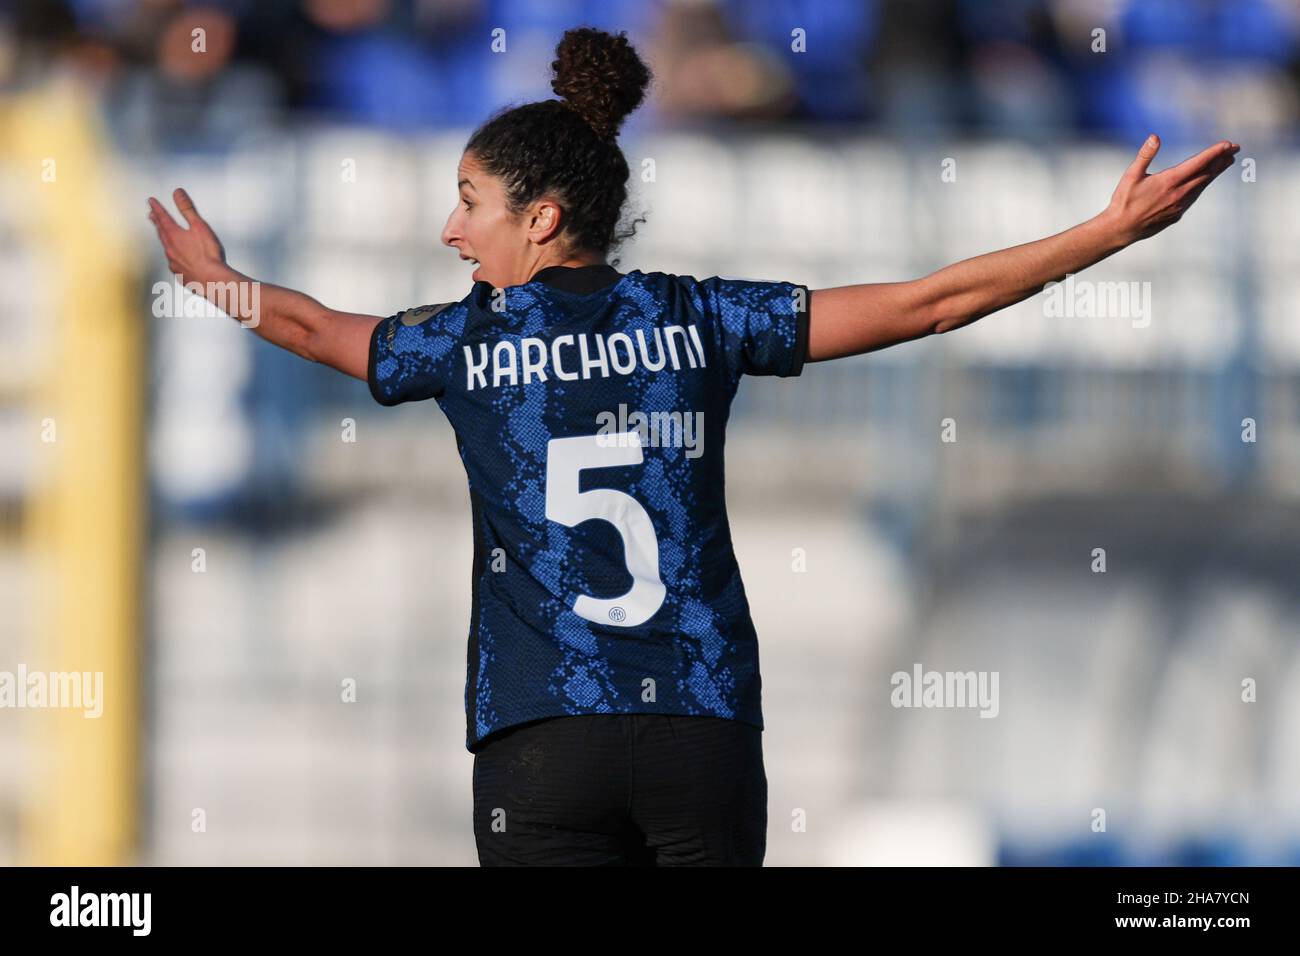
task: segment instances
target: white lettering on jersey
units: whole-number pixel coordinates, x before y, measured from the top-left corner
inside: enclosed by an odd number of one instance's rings
[[[609,377],[609,369],[606,357],[606,350],[603,336],[593,336],[598,348],[599,357],[593,360],[589,357],[586,333],[580,333],[578,337],[579,350],[581,354],[583,379],[591,377],[588,373],[593,369],[600,368],[602,377]]]
[[[564,370],[561,364],[559,353],[559,346],[565,342],[572,344],[575,337],[571,334],[565,334],[555,339],[552,343],[551,351],[552,361],[557,377],[563,380],[569,381],[579,379],[578,374]]]
[[[467,370],[468,389],[472,390],[474,378],[478,379],[480,387],[486,387],[485,372],[488,363],[487,350],[486,344],[480,343],[479,348],[480,355],[482,359],[481,363],[475,364],[470,346],[464,346]]]
[[[508,340],[502,340],[497,343],[493,350],[493,387],[499,386],[503,377],[508,374],[509,380],[512,385],[517,383],[516,366],[516,355],[514,344]],[[508,360],[503,363],[502,358],[503,354],[508,355]]]
[[[620,332],[610,336],[608,341],[610,364],[617,373],[625,375],[630,373],[635,367],[635,354],[631,339],[626,333]],[[618,351],[615,346],[624,343],[627,351],[626,364],[621,364],[618,359]]]
[[[636,333],[639,345],[642,364],[650,371],[657,371],[663,368],[666,361],[660,328],[656,327],[653,332],[655,341],[657,361],[651,362],[647,353],[647,346],[644,335],[644,330],[638,329]]]
[[[705,354],[697,326],[670,325],[653,329],[654,360],[643,329],[635,330],[636,345],[628,333],[560,335],[549,343],[538,337],[525,337],[517,340],[501,339],[489,350],[487,343],[463,346],[466,364],[466,391],[488,387],[487,372],[489,361],[492,367],[491,386],[496,387],[548,380],[548,370],[563,381],[632,374],[640,367],[655,372],[670,366],[674,370],[706,367]],[[576,367],[571,353],[562,361],[562,345],[578,353]]]
[[[530,373],[536,373],[540,381],[547,381],[547,376],[545,372],[546,346],[541,339],[534,337],[528,337],[521,340],[523,375],[523,383],[527,385],[530,380]],[[537,358],[530,361],[530,351],[534,347],[537,351]]]
[[[674,332],[680,336],[692,368],[696,367],[696,360],[693,353],[686,341],[686,331],[680,326],[667,326],[665,330],[665,337],[674,369],[680,368],[676,345],[674,341]]]

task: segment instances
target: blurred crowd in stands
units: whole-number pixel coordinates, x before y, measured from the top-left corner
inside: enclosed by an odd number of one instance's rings
[[[310,118],[402,131],[470,127],[509,103],[548,97],[548,69],[555,43],[565,28],[582,24],[627,32],[657,73],[652,99],[627,127],[720,127],[767,122],[817,122],[904,136],[969,133],[1047,140],[1072,135],[1133,142],[1156,128],[1169,140],[1230,136],[1258,144],[1291,141],[1300,109],[1300,0],[203,0],[0,0],[0,90],[34,82],[54,64],[71,68],[102,90],[116,136],[131,148],[208,149],[245,130]]]

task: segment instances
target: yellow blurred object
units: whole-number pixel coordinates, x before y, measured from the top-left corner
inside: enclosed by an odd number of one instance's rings
[[[23,784],[18,862],[31,865],[114,865],[134,862],[138,811],[140,580],[144,491],[142,463],[143,326],[131,307],[132,271],[127,230],[115,207],[113,168],[92,95],[70,78],[60,77],[0,103],[0,159],[20,183],[29,182],[18,216],[23,233],[59,285],[47,298],[57,304],[52,313],[24,317],[41,324],[48,366],[30,370],[29,409],[37,460],[24,511],[24,546],[36,581],[34,626],[27,668],[59,673],[103,672],[102,714],[96,719],[75,708],[30,709],[22,719],[34,738]]]

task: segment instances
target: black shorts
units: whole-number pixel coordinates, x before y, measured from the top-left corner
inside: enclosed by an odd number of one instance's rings
[[[766,847],[767,785],[759,727],[719,717],[644,714],[561,716],[512,727],[489,739],[475,756],[473,772],[475,838],[481,865],[762,865]]]

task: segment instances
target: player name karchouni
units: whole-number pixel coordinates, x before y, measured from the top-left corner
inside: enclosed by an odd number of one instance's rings
[[[548,342],[538,337],[523,337],[516,340],[500,340],[489,350],[487,343],[463,346],[466,360],[467,390],[492,386],[526,384],[532,381],[547,381],[549,374],[566,381],[630,374],[640,367],[655,372],[670,364],[672,369],[705,367],[705,358],[697,327],[693,324],[687,327],[672,325],[654,328],[650,344],[643,329],[636,330],[634,336],[623,332],[608,334],[593,333],[563,334]]]

